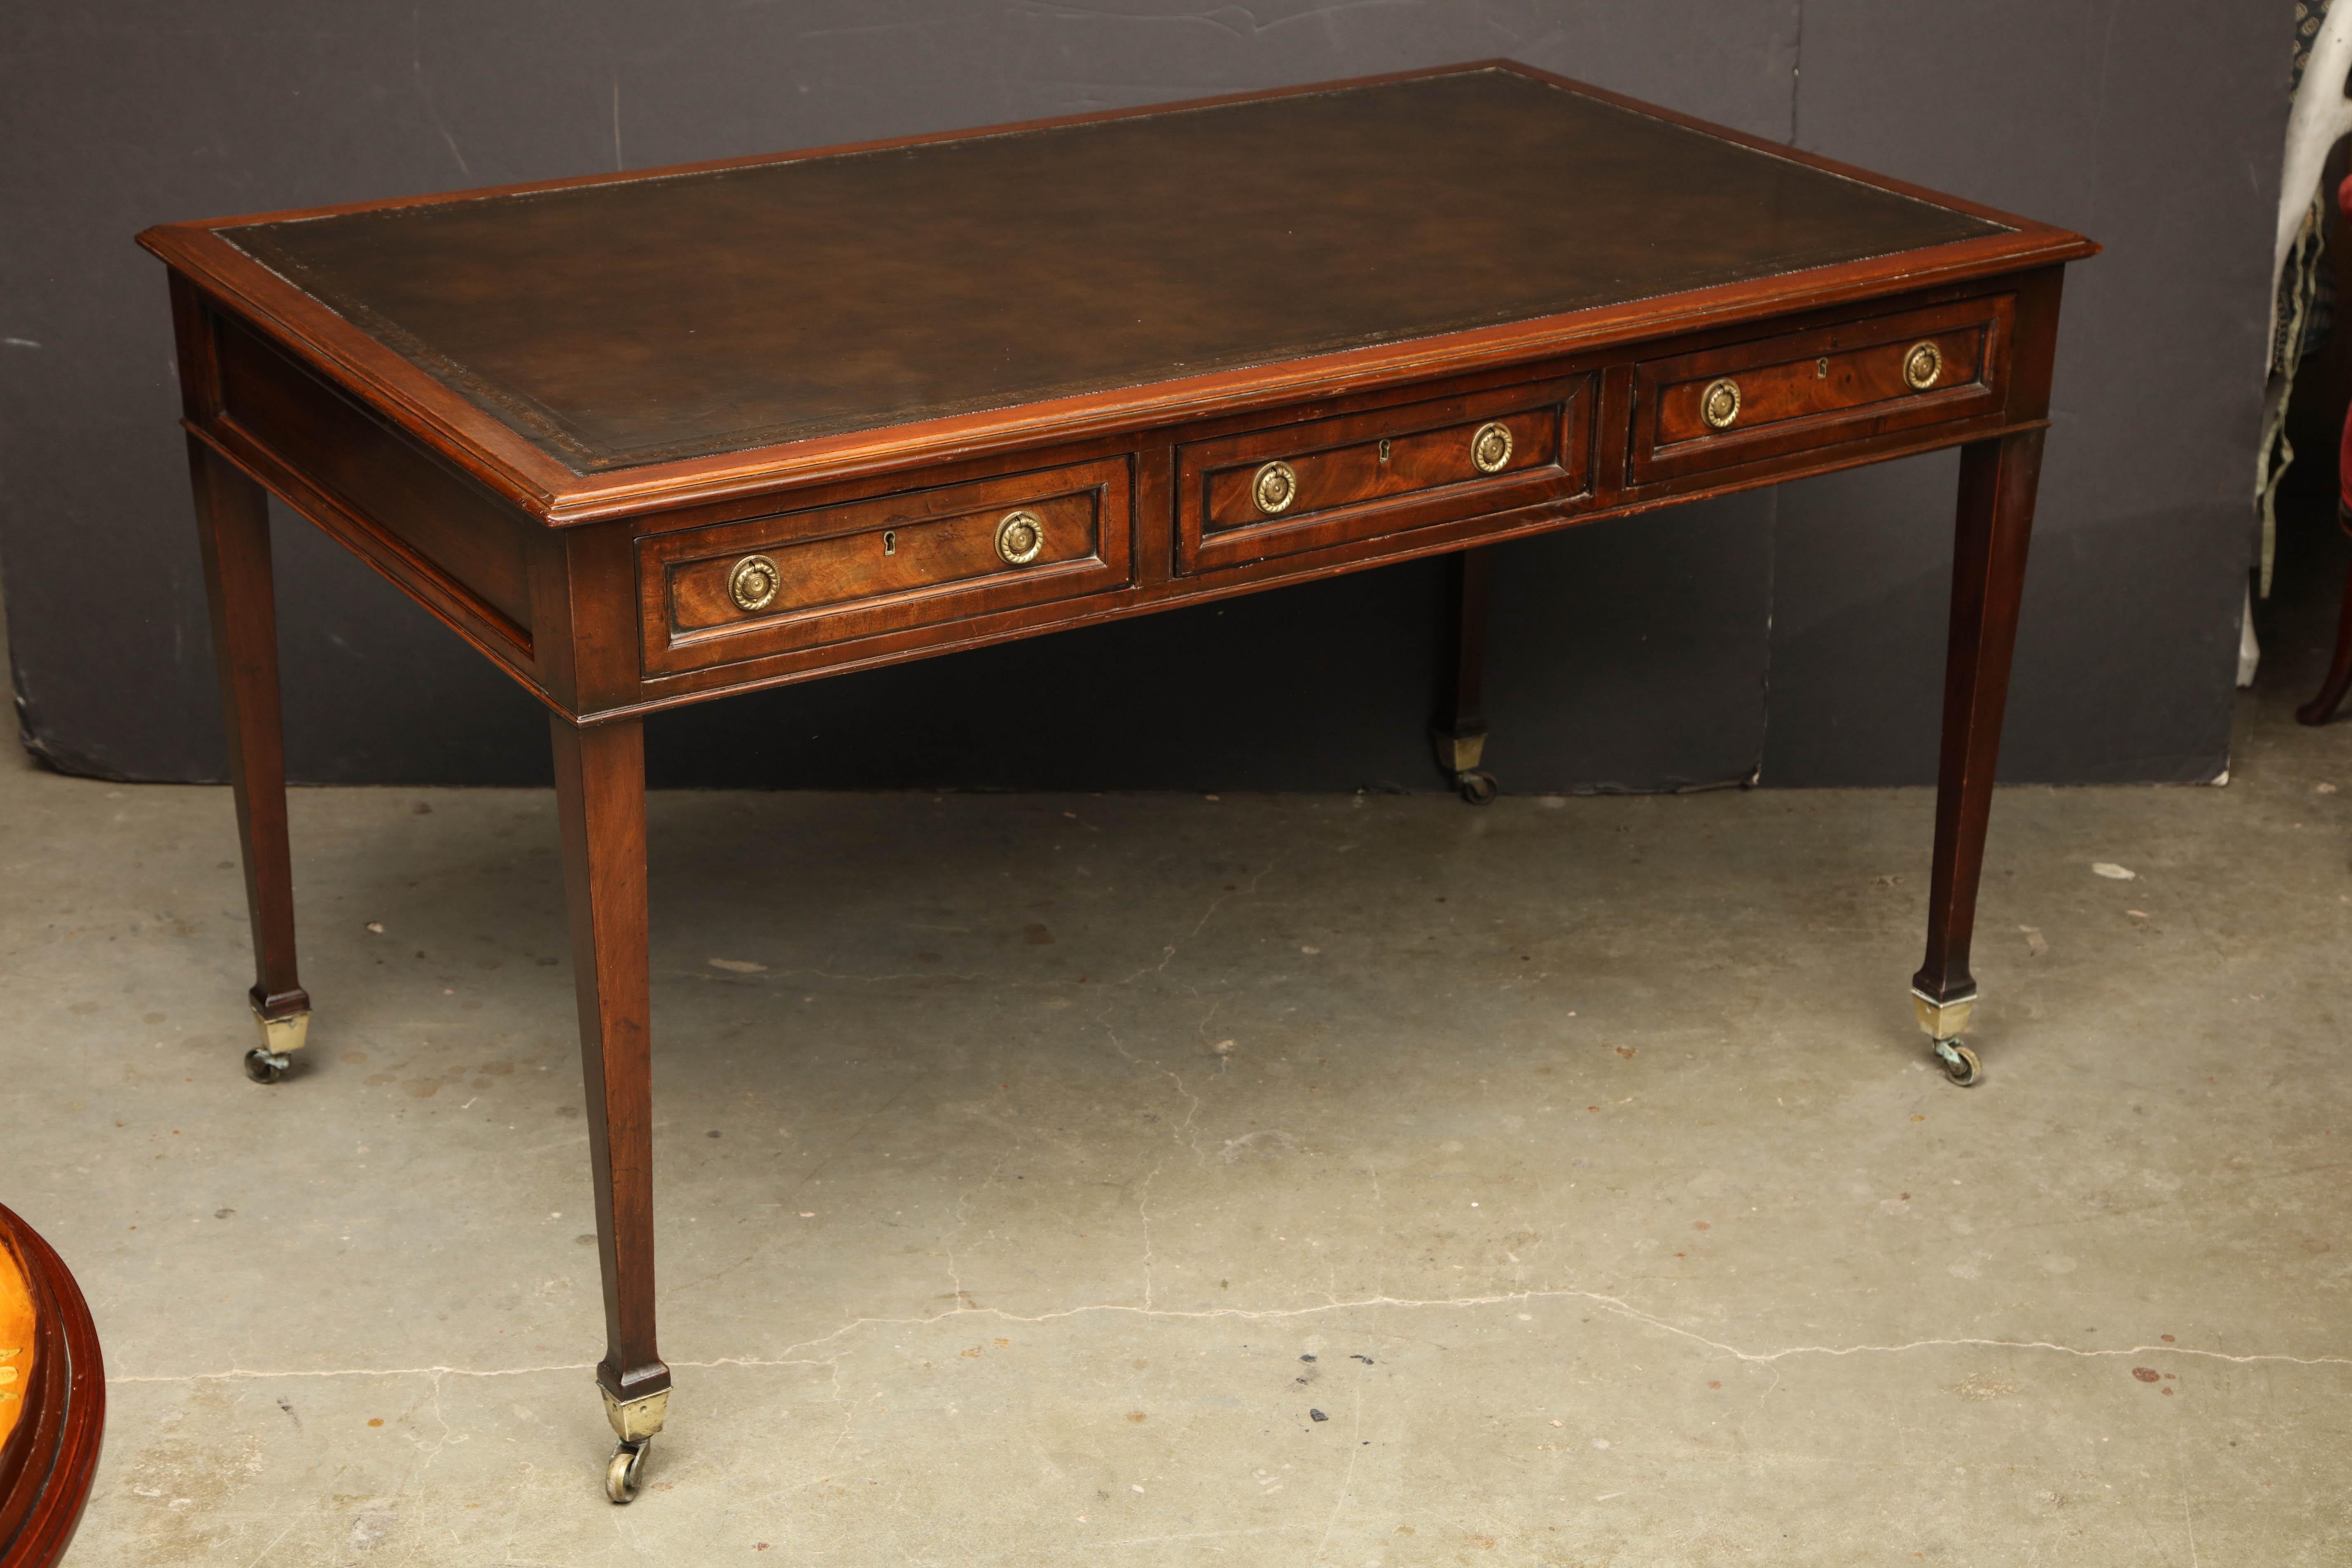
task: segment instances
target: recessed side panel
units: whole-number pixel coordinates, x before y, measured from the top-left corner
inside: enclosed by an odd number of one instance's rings
[[[218,365],[223,438],[241,436],[273,457],[368,531],[372,542],[427,587],[436,590],[526,656],[531,648],[528,552],[530,531],[542,527],[459,476],[234,321],[215,313],[212,338]]]

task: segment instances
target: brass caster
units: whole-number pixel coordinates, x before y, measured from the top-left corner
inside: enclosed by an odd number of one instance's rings
[[[1929,1036],[1936,1054],[1952,1082],[1962,1087],[1973,1086],[1982,1079],[1980,1061],[1970,1048],[1959,1043],[1958,1037],[1968,1026],[1979,995],[1973,988],[1965,994],[1942,1001],[1915,986],[1911,994],[1919,1027]]]
[[[1972,1087],[1981,1080],[1982,1073],[1979,1059],[1971,1048],[1955,1040],[1939,1040],[1935,1043],[1935,1050],[1951,1081],[1959,1087]]]
[[[310,1013],[306,1009],[278,1018],[264,1017],[257,1011],[254,1017],[261,1037],[261,1045],[248,1051],[244,1059],[246,1074],[256,1083],[274,1084],[285,1077],[291,1064],[291,1054],[305,1047]]]
[[[617,1443],[607,1468],[605,1483],[608,1499],[614,1504],[628,1504],[637,1495],[641,1483],[640,1472],[651,1438]]]
[[[1433,727],[1431,737],[1441,773],[1466,803],[1478,806],[1490,803],[1499,791],[1495,776],[1480,769],[1486,732],[1482,722],[1473,731],[1458,732]]]
[[[605,1474],[607,1496],[614,1504],[628,1504],[637,1493],[644,1456],[652,1438],[663,1426],[670,1391],[667,1388],[629,1400],[619,1399],[600,1382],[598,1386],[609,1421],[618,1440]]]

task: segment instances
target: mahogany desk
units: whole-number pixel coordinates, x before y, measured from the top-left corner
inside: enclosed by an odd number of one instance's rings
[[[642,717],[662,708],[1442,553],[1456,563],[1444,700],[1434,728],[1444,771],[1479,800],[1486,543],[1936,447],[1963,448],[1927,960],[1912,987],[1920,1019],[1956,1079],[1971,1082],[1969,937],[2048,401],[2063,264],[2096,252],[2079,236],[1898,184],[1506,62],[890,142],[150,229],[140,242],[170,264],[189,450],[228,723],[257,957],[255,1077],[274,1079],[304,1037],[311,1004],[296,975],[266,489],[361,556],[541,699],[550,710],[573,942],[609,1344],[597,1378],[619,1439],[607,1489],[625,1501],[671,1384],[655,1340]]]

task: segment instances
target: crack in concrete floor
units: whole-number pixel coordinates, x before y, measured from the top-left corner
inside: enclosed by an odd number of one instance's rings
[[[1360,1310],[1436,1310],[1522,1305],[1553,1300],[1585,1302],[1748,1363],[1767,1364],[1792,1357],[1894,1354],[1935,1348],[1981,1348],[2043,1352],[2085,1358],[2179,1356],[2242,1364],[2275,1363],[2295,1366],[2352,1366],[2352,1355],[2297,1356],[2282,1352],[2230,1352],[2179,1344],[2143,1344],[2116,1348],[2084,1348],[2051,1342],[1969,1337],[1922,1339],[1898,1344],[1803,1345],[1768,1351],[1744,1350],[1661,1320],[1615,1298],[1578,1290],[1530,1290],[1454,1298],[1414,1299],[1371,1297],[1297,1308],[1267,1309],[1222,1308],[1189,1311],[1108,1302],[1028,1315],[997,1308],[968,1308],[917,1318],[862,1317],[824,1336],[786,1347],[788,1352],[827,1343],[863,1329],[929,1327],[971,1316],[1029,1327],[1097,1314],[1197,1321],[1292,1320]],[[508,1368],[423,1367],[263,1370],[237,1369],[196,1373],[109,1375],[109,1384],[163,1384],[220,1380],[432,1375],[499,1377],[558,1372],[592,1372],[594,1362]],[[674,1370],[830,1364],[826,1360],[784,1355],[775,1357],[737,1356],[667,1363]]]

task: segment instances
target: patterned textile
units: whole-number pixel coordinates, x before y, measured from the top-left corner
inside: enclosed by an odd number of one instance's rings
[[[2308,63],[2312,47],[2331,4],[2331,0],[2296,0],[2294,6],[2294,51],[2289,88],[2290,97],[2298,87]]]
[[[2302,304],[2302,335],[2294,357],[2296,361],[2316,353],[2329,338],[2336,308],[2337,293],[2333,269],[2319,265],[2324,248],[2324,229],[2315,226],[2304,268],[2290,266],[2279,279],[2279,304],[2271,348],[2271,363],[2274,369],[2287,364],[2287,339],[2296,314],[2294,295],[2298,282],[2306,278],[2311,296]],[[2290,98],[2300,88],[2315,42],[2333,0],[2295,0],[2293,55],[2289,84]]]
[[[2275,279],[2263,427],[2258,451],[2253,497],[2259,527],[2258,591],[2267,597],[2272,583],[2275,544],[2274,499],[2277,484],[2295,456],[2284,428],[2286,408],[2301,360],[2325,341],[2336,310],[2331,270],[2321,263],[2329,195],[2319,188],[2331,147],[2352,131],[2352,0],[2292,0],[2294,26],[2288,86],[2291,101],[2274,241]],[[2242,649],[2242,678],[2250,666],[2252,649]]]

